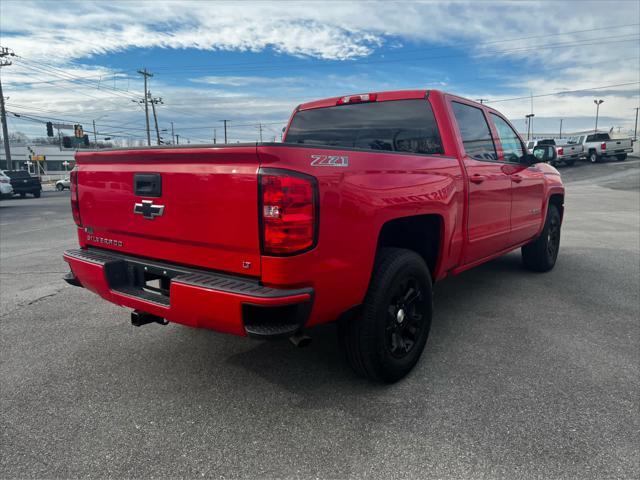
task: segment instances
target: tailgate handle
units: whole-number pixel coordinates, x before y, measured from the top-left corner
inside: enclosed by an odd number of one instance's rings
[[[134,176],[134,193],[139,196],[156,197],[160,197],[162,194],[162,188],[161,175],[156,173],[136,173]]]

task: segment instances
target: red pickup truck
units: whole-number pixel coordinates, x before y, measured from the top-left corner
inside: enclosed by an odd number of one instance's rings
[[[132,311],[132,324],[175,322],[242,336],[303,338],[309,327],[338,320],[338,331],[351,364],[359,375],[388,383],[400,379],[416,364],[426,343],[432,315],[432,283],[521,247],[524,266],[535,271],[549,271],[557,260],[565,192],[558,171],[546,163],[553,151],[541,145],[530,155],[517,132],[500,113],[484,105],[438,91],[413,90],[363,94],[321,100],[299,105],[293,113],[281,143],[166,147],[79,152],[71,176],[71,202],[80,248],[63,253],[72,271],[64,278]]]

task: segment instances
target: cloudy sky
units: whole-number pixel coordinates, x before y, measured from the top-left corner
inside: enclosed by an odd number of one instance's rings
[[[222,119],[229,119],[229,141],[258,139],[260,121],[265,140],[278,136],[292,109],[303,101],[335,95],[407,88],[437,88],[475,99],[486,99],[524,131],[524,116],[534,108],[534,131],[557,132],[561,118],[564,132],[594,128],[595,98],[602,99],[599,127],[632,130],[640,95],[640,1],[619,1],[331,2],[269,2],[55,1],[1,0],[0,5],[0,45],[14,50],[13,65],[1,69],[10,129],[41,137],[46,120],[82,123],[89,132],[94,119],[99,137],[143,139],[142,78],[136,71],[145,67],[154,74],[149,83],[153,96],[164,99],[158,109],[160,127],[169,140],[172,121],[182,141],[200,142],[222,137]]]

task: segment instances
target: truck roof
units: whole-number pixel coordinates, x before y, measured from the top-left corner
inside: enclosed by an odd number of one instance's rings
[[[295,111],[297,111],[335,106],[340,99],[344,97],[359,95],[374,94],[377,96],[377,101],[399,100],[410,99],[421,99],[426,97],[431,92],[436,92],[433,90],[420,89],[422,90],[401,90],[377,92],[361,92],[356,94],[344,95],[322,99],[304,103],[298,106]]]
[[[294,112],[298,111],[336,106],[340,99],[352,96],[363,95],[376,95],[376,101],[404,100],[411,99],[422,99],[430,95],[446,95],[476,104],[480,107],[486,108],[492,111],[496,110],[484,104],[481,104],[472,100],[442,91],[433,89],[417,89],[413,90],[399,90],[375,92],[363,92],[322,99],[304,103],[299,105]]]

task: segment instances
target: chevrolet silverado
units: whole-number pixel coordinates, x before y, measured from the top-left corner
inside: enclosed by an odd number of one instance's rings
[[[611,139],[609,133],[595,133],[588,135],[582,135],[577,138],[577,143],[582,145],[587,159],[592,163],[596,163],[602,160],[614,157],[619,161],[624,161],[629,153],[633,153],[632,142],[631,138],[623,139]]]
[[[114,303],[132,309],[132,324],[175,322],[237,335],[263,338],[288,337],[300,341],[314,325],[338,321],[338,332],[348,360],[358,375],[390,383],[404,377],[416,364],[426,344],[432,317],[432,284],[521,247],[523,266],[538,273],[553,269],[558,254],[565,192],[558,170],[545,162],[553,159],[552,146],[538,146],[531,155],[515,129],[499,112],[485,105],[438,91],[413,90],[352,95],[304,103],[294,110],[281,143],[185,146],[77,152],[77,165],[71,173],[71,205],[80,247],[63,253],[71,269],[64,280],[87,289]]]

